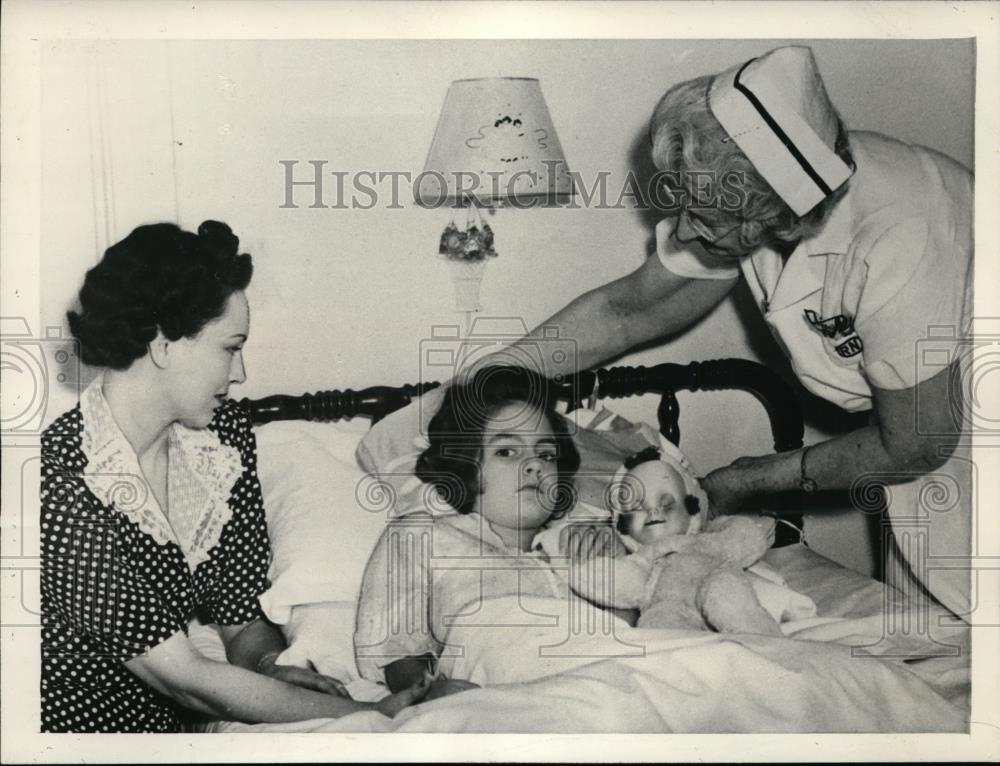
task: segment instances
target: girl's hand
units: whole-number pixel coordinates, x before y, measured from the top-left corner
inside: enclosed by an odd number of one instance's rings
[[[409,687],[386,697],[375,703],[374,708],[383,715],[393,718],[405,708],[423,701],[427,696],[431,686],[431,678],[428,674]]]
[[[637,555],[643,556],[651,561],[670,554],[683,551],[688,547],[692,545],[693,536],[681,534],[671,534],[643,547]]]
[[[596,523],[587,525],[577,524],[569,524],[561,531],[559,539],[559,547],[571,560],[584,561],[594,557],[604,555],[612,558],[627,554],[625,546],[609,523],[602,524]]]
[[[289,665],[276,665],[275,660],[278,655],[272,655],[264,658],[258,666],[258,672],[269,677],[311,690],[351,699],[343,683],[335,678],[321,674],[313,670]]]

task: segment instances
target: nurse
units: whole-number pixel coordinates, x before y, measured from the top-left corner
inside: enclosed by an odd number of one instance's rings
[[[680,212],[656,226],[657,253],[634,272],[582,295],[545,322],[578,343],[577,367],[590,368],[635,346],[683,330],[719,303],[743,276],[764,317],[805,388],[848,411],[871,411],[869,425],[795,452],[743,458],[708,475],[703,481],[715,513],[735,512],[752,496],[788,490],[858,489],[870,477],[885,483],[895,540],[893,555],[903,560],[901,572],[960,617],[968,613],[969,572],[935,569],[936,557],[969,557],[971,541],[970,464],[956,452],[964,409],[956,381],[960,340],[971,329],[973,177],[968,169],[944,155],[871,132],[847,132],[829,99],[809,47],[782,47],[713,77],[700,77],[671,88],[656,106],[650,125],[652,157]]]

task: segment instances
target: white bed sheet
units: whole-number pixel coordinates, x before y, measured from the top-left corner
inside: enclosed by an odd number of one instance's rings
[[[613,634],[606,631],[577,636],[568,657],[543,656],[539,646],[557,644],[566,627],[530,625],[502,631],[466,628],[452,640],[464,647],[464,656],[452,663],[452,674],[481,682],[485,687],[413,707],[391,720],[374,712],[288,724],[214,723],[208,730],[222,732],[720,732],[958,732],[968,729],[969,656],[968,628],[938,622],[937,616],[915,612],[879,582],[838,565],[800,545],[770,551],[766,558],[794,588],[814,598],[819,617],[785,625],[786,638],[633,629],[616,622]],[[358,683],[350,689],[357,698],[376,698],[379,688]],[[524,604],[493,603],[495,621],[502,621],[504,609],[524,609]],[[641,656],[600,656],[622,652],[622,642],[643,648]],[[565,609],[564,602],[529,604],[538,611]]]

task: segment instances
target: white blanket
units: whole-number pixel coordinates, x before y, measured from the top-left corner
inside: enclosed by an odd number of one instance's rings
[[[929,624],[924,614],[914,615],[908,631],[897,630],[902,620],[887,624],[882,614],[888,601],[882,584],[843,569],[799,546],[769,552],[768,560],[796,590],[809,594],[819,607],[819,617],[784,623],[785,638],[633,629],[603,613],[574,613],[570,632],[566,601],[498,599],[486,604],[477,622],[483,625],[512,624],[524,609],[561,618],[556,625],[495,628],[466,626],[452,630],[451,642],[464,649],[463,656],[442,669],[453,676],[470,678],[485,687],[413,707],[391,720],[374,713],[280,725],[221,724],[216,731],[588,732],[934,732],[967,730],[968,630],[934,627],[930,633],[911,627]],[[377,689],[354,687],[356,696],[376,696]]]
[[[467,638],[468,659],[453,670],[489,686],[410,708],[392,720],[370,713],[289,726],[232,726],[227,730],[471,732],[923,732],[964,731],[967,714],[902,664],[852,655],[849,646],[783,638],[639,630],[623,628],[611,642],[605,637],[579,638],[569,657],[542,657],[530,641],[496,641],[486,630]],[[628,647],[608,647],[623,640],[643,649],[642,655],[604,658],[583,655]],[[538,673],[538,679],[523,678]]]

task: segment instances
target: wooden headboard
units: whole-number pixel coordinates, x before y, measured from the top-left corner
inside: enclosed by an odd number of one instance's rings
[[[675,445],[680,442],[678,391],[719,390],[737,389],[751,393],[762,403],[768,415],[776,453],[797,449],[803,445],[803,420],[796,396],[789,385],[769,368],[753,361],[741,359],[723,359],[689,363],[685,365],[666,363],[650,367],[618,367],[585,371],[553,381],[561,397],[572,410],[590,399],[617,398],[653,393],[661,396],[657,411],[660,432]],[[297,395],[275,395],[255,400],[243,399],[242,404],[250,409],[255,425],[280,420],[332,421],[360,416],[369,417],[374,423],[390,413],[407,405],[426,391],[440,386],[439,381],[399,386],[375,386],[358,390],[336,390]],[[787,513],[779,508],[780,517],[802,530],[802,516],[796,511]],[[778,544],[797,541],[797,536],[788,537],[789,528],[779,524]],[[789,507],[787,500],[781,506]]]

